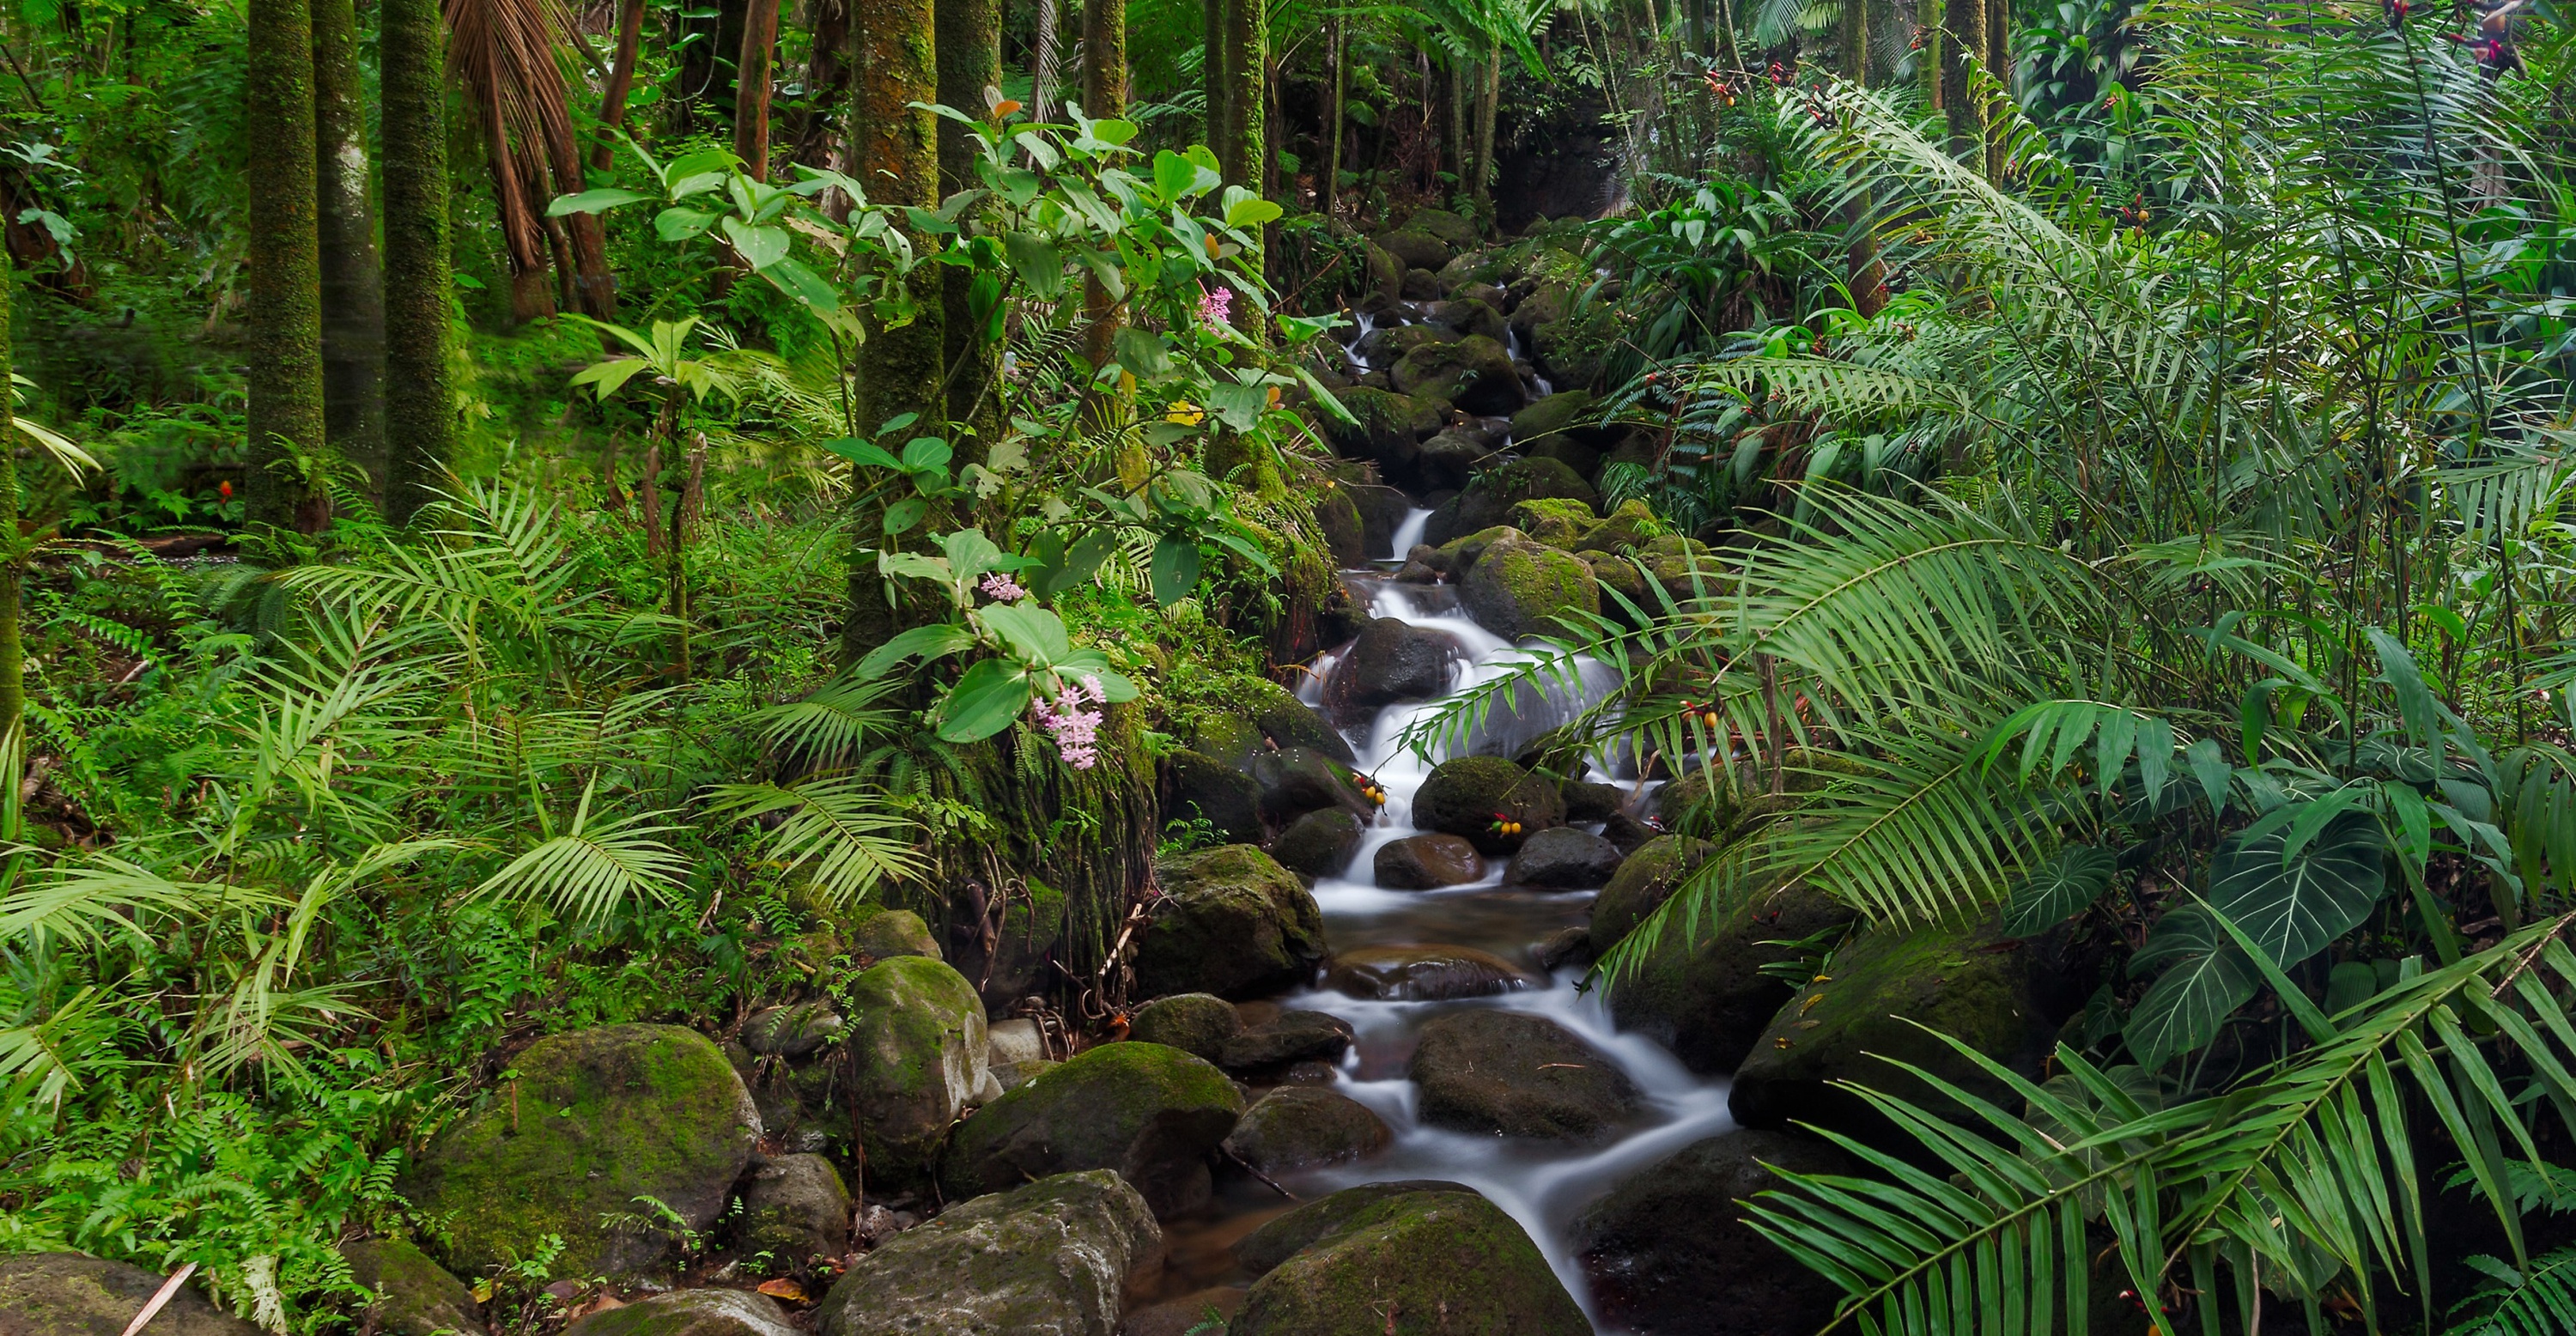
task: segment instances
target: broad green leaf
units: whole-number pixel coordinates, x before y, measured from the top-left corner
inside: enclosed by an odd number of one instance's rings
[[[1011,232],[1003,238],[1006,256],[1013,270],[1032,295],[1042,300],[1056,300],[1065,292],[1064,263],[1062,253],[1055,244],[1024,232]]]
[[[716,221],[719,214],[676,206],[661,211],[655,218],[655,227],[659,239],[666,243],[675,243],[701,235]]]
[[[916,526],[925,518],[927,511],[927,501],[917,497],[905,497],[887,506],[882,521],[884,533],[891,536],[907,532]]]
[[[2328,1015],[2339,1014],[2372,998],[2380,989],[2377,970],[2369,963],[2347,961],[2335,965],[2329,975],[2324,1008]]]
[[[791,257],[780,259],[758,271],[763,277],[785,294],[821,315],[830,316],[839,310],[839,296],[829,283],[802,262]]]
[[[863,657],[853,674],[862,679],[875,677],[907,658],[918,656],[927,660],[940,658],[969,648],[976,643],[972,632],[965,627],[950,622],[909,629],[898,634]]]
[[[1228,227],[1239,228],[1258,226],[1277,221],[1285,213],[1280,205],[1246,192],[1242,198],[1232,198],[1225,208],[1224,221]]]
[[[1168,377],[1174,368],[1166,344],[1159,334],[1130,326],[1118,328],[1113,340],[1113,354],[1117,362],[1140,381],[1150,383]]]
[[[879,446],[860,438],[844,437],[824,442],[824,448],[831,453],[860,465],[899,471],[904,467],[899,459]]]
[[[763,270],[786,257],[790,243],[789,233],[783,228],[745,225],[736,218],[728,216],[722,220],[721,227],[737,253],[754,271]]]
[[[1154,187],[1161,202],[1166,205],[1172,205],[1213,188],[1222,180],[1215,170],[1168,150],[1157,151],[1153,163]]]
[[[2356,811],[2338,813],[2307,847],[2285,861],[2286,835],[2273,834],[2250,840],[2238,835],[2223,842],[2212,861],[2209,878],[2211,906],[2232,921],[2285,969],[2297,965],[2367,918],[2386,888],[2382,838],[2377,822]]]
[[[2224,816],[2232,787],[2233,769],[2225,759],[2221,746],[2216,739],[2204,737],[2194,742],[2184,750],[2185,761],[2200,784],[2215,816]]]
[[[1201,559],[1197,543],[1189,538],[1166,536],[1157,544],[1152,556],[1150,570],[1152,590],[1157,601],[1164,606],[1171,606],[1190,594],[1199,581]]]
[[[906,443],[901,456],[901,466],[908,472],[935,472],[944,477],[954,454],[953,448],[945,439],[934,437],[916,437]]]
[[[599,188],[556,197],[548,206],[547,217],[561,217],[578,213],[597,213],[625,204],[652,198],[637,192],[615,188]]]
[[[1237,431],[1250,431],[1257,427],[1269,403],[1270,386],[1219,383],[1208,390],[1208,407],[1227,426]]]
[[[1023,603],[1019,604],[994,604],[981,609],[978,615],[985,626],[999,637],[1010,654],[1031,668],[1050,669],[1067,660],[1073,652],[1066,630],[1060,618],[1053,611]]]
[[[2394,693],[2409,739],[2417,746],[2432,747],[2438,744],[2436,725],[2438,706],[2415,659],[2402,642],[2380,628],[2371,627],[2365,631],[2381,661],[2383,677]]]
[[[972,580],[989,571],[1017,569],[1024,562],[1018,557],[1007,557],[993,541],[979,530],[963,529],[946,534],[941,541],[949,565],[959,580]]]
[[[984,660],[971,666],[940,704],[938,737],[950,743],[976,742],[1005,730],[1025,711],[1034,691],[1030,679],[1020,667],[1000,660]]]
[[[2167,967],[2130,1014],[2122,1033],[2142,1065],[2152,1069],[2178,1055],[2198,1050],[2215,1037],[2226,1018],[2256,994],[2259,972],[2202,906],[2188,903],[2164,915],[2130,963],[2132,974],[2160,965]]]
[[[2093,904],[2107,889],[2118,862],[2116,854],[2099,846],[2079,845],[2063,849],[2055,858],[2032,873],[2013,894],[2003,913],[2004,932],[2016,936],[2026,936],[2041,932]]]

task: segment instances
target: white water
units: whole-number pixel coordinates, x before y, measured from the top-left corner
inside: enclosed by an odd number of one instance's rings
[[[1434,511],[1427,508],[1416,507],[1411,510],[1395,531],[1390,558],[1397,561],[1405,560],[1412,547],[1420,543],[1428,521]]]

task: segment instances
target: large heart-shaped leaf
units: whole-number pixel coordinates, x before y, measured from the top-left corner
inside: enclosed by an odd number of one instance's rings
[[[976,742],[1003,731],[1026,710],[1033,690],[1028,674],[1016,665],[1000,660],[986,660],[969,667],[941,704],[938,737],[950,743]]]
[[[1049,669],[1065,661],[1073,652],[1065,627],[1054,612],[1027,604],[995,604],[983,608],[979,614],[985,626],[1001,639],[1010,654],[1031,668]]]
[[[2348,811],[2338,814],[2293,854],[2284,857],[2294,835],[2279,830],[2254,839],[2232,838],[2221,845],[2211,863],[2209,882],[2210,905],[2230,920],[2285,970],[2307,959],[2369,916],[2387,885],[2382,858],[2384,839],[2375,820],[2363,813]]]
[[[2197,1050],[2214,1038],[2226,1018],[2255,995],[2260,972],[2203,906],[2192,903],[2167,913],[2129,963],[2133,975],[2163,964],[2167,968],[2132,1011],[2123,1029],[2124,1041],[2142,1065],[2152,1069],[2179,1055]]]
[[[1063,254],[1054,243],[1026,232],[1010,232],[1002,238],[1006,256],[1013,270],[1032,294],[1042,300],[1054,300],[1062,296],[1065,287]]]
[[[2090,905],[2104,893],[2117,866],[2117,855],[2099,846],[2078,845],[2065,848],[2055,858],[2032,873],[2014,893],[2003,912],[2004,931],[2017,937],[2042,932]]]

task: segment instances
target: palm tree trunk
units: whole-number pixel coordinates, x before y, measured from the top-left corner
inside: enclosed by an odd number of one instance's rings
[[[776,43],[779,0],[751,0],[746,11],[737,67],[733,149],[751,179],[766,181],[770,154],[770,118],[773,54]]]
[[[1095,119],[1124,118],[1128,96],[1128,64],[1126,54],[1126,0],[1084,0],[1083,24],[1084,112]],[[1111,344],[1120,323],[1117,306],[1096,276],[1086,277],[1086,356],[1095,367],[1106,365],[1111,359]]]
[[[314,0],[317,199],[325,435],[336,454],[365,470],[371,492],[381,497],[387,474],[384,428],[384,297],[371,208],[367,133],[353,0]]]
[[[1332,20],[1330,42],[1331,88],[1324,114],[1328,124],[1328,151],[1322,188],[1324,211],[1328,217],[1339,217],[1339,182],[1344,160],[1345,120],[1344,110],[1347,97],[1346,44],[1346,17],[1337,13]]]
[[[1916,0],[1916,23],[1927,104],[1932,110],[1945,110],[1946,60],[1944,53],[1942,0]]]
[[[5,250],[0,250],[0,743],[20,724],[24,706],[24,664],[21,597],[24,566],[16,462],[17,433],[14,426],[14,391],[6,382],[14,366],[11,326],[11,309],[14,297],[14,271]],[[7,776],[5,782],[17,782],[14,774]]]
[[[382,87],[387,488],[385,512],[389,522],[406,523],[445,478],[454,410],[449,390],[448,329],[451,294],[444,29],[436,0],[382,0],[379,53]]]
[[[306,499],[307,484],[279,467],[325,448],[315,145],[314,37],[308,0],[250,0],[246,122],[247,142],[259,147],[249,162],[249,198],[258,202],[249,219],[247,243],[251,317],[248,381],[246,508],[250,521],[283,527],[294,523]]]
[[[963,267],[943,266],[944,351],[947,367],[947,418],[972,430],[958,434],[958,458],[979,463],[1000,427],[999,398],[991,393],[999,371],[1000,345],[975,317],[970,299],[975,273]],[[939,0],[936,38],[939,102],[975,115],[983,111],[987,89],[997,88],[1001,79],[1001,0]],[[939,167],[942,192],[952,193],[977,187],[978,141],[969,127],[944,118],[938,122]]]
[[[607,172],[613,165],[613,133],[623,129],[626,104],[631,94],[640,54],[641,31],[644,17],[644,0],[622,0],[620,7],[618,49],[603,94],[598,120],[604,133],[593,143],[589,163],[592,171]]]

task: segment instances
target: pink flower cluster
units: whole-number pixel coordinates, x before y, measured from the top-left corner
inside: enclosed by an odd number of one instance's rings
[[[1104,718],[1101,711],[1083,707],[1105,702],[1105,695],[1098,676],[1086,675],[1078,686],[1066,685],[1052,703],[1042,697],[1032,700],[1031,708],[1038,724],[1053,734],[1063,761],[1078,769],[1091,769],[1097,761],[1097,731]]]
[[[1028,596],[1028,591],[1004,574],[997,572],[985,575],[978,587],[988,596],[1002,602],[1016,602]]]
[[[1233,294],[1230,288],[1220,286],[1211,291],[1203,291],[1198,308],[1199,317],[1202,323],[1214,327],[1224,327],[1230,323],[1230,310]]]

